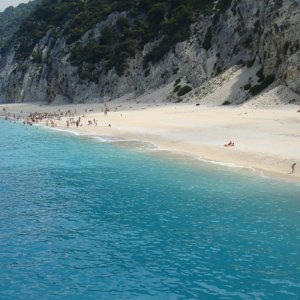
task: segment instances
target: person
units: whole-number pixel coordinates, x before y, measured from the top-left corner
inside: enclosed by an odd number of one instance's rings
[[[234,147],[235,145],[233,141],[232,143],[231,139],[228,144],[224,144],[224,147]]]
[[[290,166],[291,168],[291,170],[290,174],[294,174],[296,163],[294,163]]]

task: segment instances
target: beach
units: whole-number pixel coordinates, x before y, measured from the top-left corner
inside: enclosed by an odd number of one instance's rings
[[[14,104],[4,104],[0,105],[1,114],[4,115],[3,108],[6,108],[6,115],[9,111],[11,116],[21,114],[21,118],[27,116],[29,112],[73,112],[75,120],[80,116],[82,126],[70,125],[68,129],[65,116],[60,120],[55,120],[55,129],[72,131],[80,134],[109,139],[114,138],[118,139],[151,143],[156,151],[167,151],[177,154],[183,154],[196,159],[205,160],[215,163],[255,171],[260,175],[268,176],[290,181],[300,182],[300,119],[299,106],[293,105],[274,106],[266,108],[247,106],[233,106],[205,107],[194,104],[174,104],[159,102],[144,102],[133,99],[125,100],[107,102],[108,114],[104,114],[105,107],[103,103],[92,104],[46,105],[38,103]],[[290,175],[291,167],[296,162],[294,173]],[[235,143],[233,147],[225,147],[230,141]],[[40,124],[46,126],[45,120]],[[97,119],[97,126],[93,123]],[[90,120],[92,125],[87,125]]]

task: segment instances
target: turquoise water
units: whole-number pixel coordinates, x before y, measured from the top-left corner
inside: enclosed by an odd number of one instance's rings
[[[300,299],[300,186],[261,178],[254,174],[244,175],[226,168],[201,164],[195,166],[137,152],[94,140],[0,121],[0,299]]]

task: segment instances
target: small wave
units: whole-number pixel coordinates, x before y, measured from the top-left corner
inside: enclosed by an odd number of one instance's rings
[[[238,165],[233,163],[229,163],[220,161],[210,160],[202,158],[196,158],[199,160],[204,162],[211,163],[217,165],[223,166],[231,168],[248,169],[254,172],[258,171],[255,168],[246,166]]]
[[[217,296],[235,298],[235,297],[243,299],[251,299],[248,295],[241,292],[233,292],[229,291],[224,288],[220,288],[216,286],[202,282],[197,283],[206,291],[210,294],[213,295]]]
[[[117,142],[128,141],[120,138],[108,136],[93,136],[93,139],[97,140],[104,143],[112,143]]]
[[[205,159],[201,157],[196,157],[197,160],[207,163],[209,163],[213,164],[230,168],[245,169],[252,170],[250,171],[257,172],[257,171],[255,168],[247,166],[239,165],[237,164],[220,161]],[[175,150],[177,149],[172,149],[162,148],[156,145],[153,147],[152,151],[157,151],[157,152],[161,151],[165,151],[173,153],[178,154],[178,153],[185,154],[190,157],[195,157],[190,154],[185,152],[179,151]],[[262,173],[264,172],[261,172],[260,176],[266,176]]]
[[[127,143],[139,143],[141,145],[147,144],[149,143],[145,142],[135,139],[127,139],[118,137],[108,136],[93,136],[92,138],[97,140],[101,142],[108,143],[116,143],[120,144]]]
[[[82,135],[78,132],[70,130],[57,128],[49,127],[44,127],[43,125],[43,128],[51,130],[60,132],[64,132],[72,134],[78,136]]]
[[[286,286],[299,288],[300,287],[300,283],[291,281],[287,279],[264,279],[264,281],[268,282],[273,285],[284,285]]]

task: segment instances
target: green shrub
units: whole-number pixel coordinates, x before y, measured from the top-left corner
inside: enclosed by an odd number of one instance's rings
[[[258,82],[262,82],[264,79],[265,78],[264,73],[264,67],[261,67],[261,68],[256,74],[259,79]]]
[[[212,35],[212,29],[210,28],[209,27],[206,33],[205,38],[202,44],[202,48],[203,48],[208,51],[211,47]]]
[[[35,63],[41,63],[42,61],[42,55],[41,51],[33,51],[31,57],[32,55],[32,62]]]
[[[219,0],[218,2],[217,0],[216,6],[216,10],[217,10],[219,14],[224,12],[227,8],[228,9],[231,4],[232,0]]]
[[[178,73],[179,69],[178,67],[173,70],[173,75],[176,75]]]
[[[247,36],[245,40],[244,40],[242,44],[244,48],[249,48],[253,40],[253,36],[252,35],[248,35],[250,36]]]
[[[174,86],[174,87],[178,85],[181,81],[181,79],[179,78],[175,81]]]
[[[250,94],[251,92],[252,96],[254,96],[258,95],[260,93],[275,81],[275,76],[276,75],[272,74],[265,77],[261,84],[253,86],[250,90]]]
[[[250,90],[252,86],[251,83],[248,83],[244,86],[244,90]]]
[[[223,106],[230,105],[231,103],[231,102],[227,100],[222,103]]]
[[[174,89],[174,93],[176,93],[180,90],[181,86],[182,85],[177,85]]]
[[[255,61],[255,58],[247,62],[247,67],[249,68],[253,66]]]
[[[145,67],[148,65],[148,61],[149,62],[155,63],[161,60],[164,56],[164,55],[168,53],[172,44],[171,39],[167,38],[164,38],[160,43],[159,45],[155,47],[148,53],[147,54],[144,59],[144,65]]]
[[[177,93],[178,96],[183,96],[190,92],[192,89],[193,88],[187,85],[185,86],[184,86],[181,88],[180,89]]]
[[[85,50],[80,42],[79,44],[78,44],[71,50],[70,61],[76,65],[78,63],[82,61],[82,57],[84,57],[84,54]]]
[[[153,5],[148,12],[148,19],[151,23],[156,24],[160,24],[164,19],[166,8],[166,3],[162,2],[160,2],[153,4]]]
[[[223,71],[223,70],[219,65],[217,68],[217,75],[221,74]]]
[[[117,24],[120,30],[123,31],[129,28],[130,26],[130,24],[127,18],[123,17],[120,17],[117,22]]]

